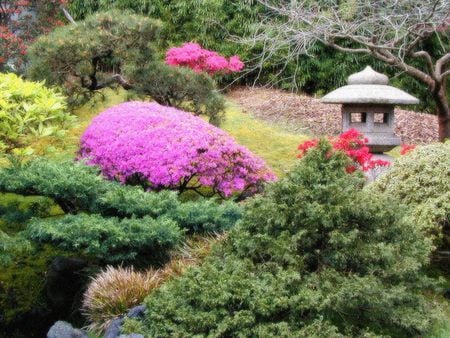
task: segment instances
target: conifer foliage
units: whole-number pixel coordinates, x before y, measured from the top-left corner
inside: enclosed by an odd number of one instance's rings
[[[228,239],[201,267],[196,268],[152,294],[146,300],[148,310],[145,321],[145,333],[153,337],[181,336],[186,337],[240,337],[244,336],[271,337],[284,337],[405,336],[418,336],[428,331],[440,310],[423,297],[420,290],[430,282],[422,276],[420,270],[427,262],[431,246],[414,228],[401,222],[401,212],[387,199],[368,194],[362,188],[364,179],[361,172],[347,173],[346,168],[351,161],[341,152],[331,152],[332,146],[325,141],[321,141],[316,148],[309,150],[289,176],[272,185],[265,195],[256,197],[247,204],[243,220],[232,230]]]

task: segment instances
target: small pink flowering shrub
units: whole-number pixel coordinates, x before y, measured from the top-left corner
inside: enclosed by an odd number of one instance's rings
[[[256,191],[262,182],[275,180],[274,174],[266,167],[264,162],[244,147],[239,145],[225,132],[209,124],[200,118],[175,108],[167,107],[155,103],[127,102],[108,109],[94,119],[81,138],[80,158],[86,158],[89,164],[98,165],[106,177],[125,183],[138,183],[151,190],[174,189],[183,192],[190,189],[202,193],[198,188],[209,187],[211,192],[225,197],[237,192],[251,193]]]
[[[181,66],[190,68],[197,72],[206,72],[211,75],[221,72],[224,73],[237,72],[243,69],[244,63],[240,60],[239,56],[233,56],[228,59],[214,51],[203,49],[198,43],[185,43],[180,47],[175,47],[171,48],[167,51],[165,60],[167,65],[176,66]]]

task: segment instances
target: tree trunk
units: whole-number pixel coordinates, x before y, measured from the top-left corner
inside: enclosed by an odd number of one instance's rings
[[[443,142],[446,139],[450,139],[450,111],[448,101],[446,95],[445,83],[438,87],[440,89],[434,91],[433,96],[436,102],[436,108],[438,119],[439,137],[439,141]]]

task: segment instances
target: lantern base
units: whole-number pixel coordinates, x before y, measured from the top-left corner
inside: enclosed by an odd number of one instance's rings
[[[381,133],[366,133],[365,135],[369,141],[367,145],[369,148],[371,153],[382,153],[387,152],[400,145],[402,140],[397,136],[392,134],[388,135]]]

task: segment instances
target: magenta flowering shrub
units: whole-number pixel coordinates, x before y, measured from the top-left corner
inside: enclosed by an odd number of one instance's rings
[[[210,192],[226,197],[236,192],[254,193],[262,182],[275,180],[275,175],[267,168],[264,162],[244,147],[237,144],[228,134],[193,115],[175,108],[163,106],[156,103],[134,102],[127,102],[108,109],[94,119],[81,138],[80,158],[86,159],[89,164],[98,165],[106,177],[125,183],[138,183],[151,190],[174,189],[183,192],[190,189],[202,194],[207,186]]]
[[[228,59],[214,51],[203,49],[198,43],[185,43],[180,47],[175,47],[171,48],[167,51],[165,60],[166,64],[173,66],[182,66],[190,68],[197,72],[206,72],[211,75],[221,72],[223,73],[236,72],[242,70],[245,64],[240,60],[239,56],[233,56]]]

